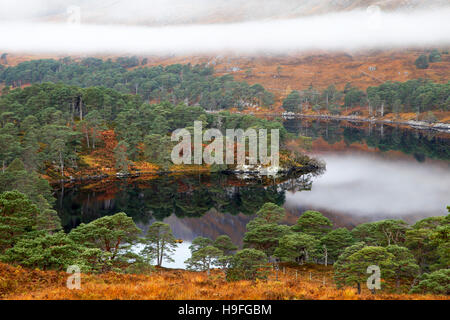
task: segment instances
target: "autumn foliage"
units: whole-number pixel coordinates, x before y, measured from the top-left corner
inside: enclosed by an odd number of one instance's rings
[[[81,275],[81,290],[70,290],[65,286],[68,274],[61,272],[31,270],[0,264],[0,299],[46,299],[50,300],[69,299],[87,300],[92,299],[119,300],[139,299],[162,300],[192,299],[197,300],[205,299],[220,300],[236,299],[241,300],[261,299],[265,300],[306,299],[336,300],[377,299],[401,300],[405,299],[412,300],[433,299],[448,300],[447,296],[404,294],[395,294],[382,292],[375,294],[363,290],[362,295],[357,295],[355,288],[336,289],[332,279],[332,269],[321,266],[309,266],[281,268],[277,276],[275,271],[271,271],[267,281],[245,281],[227,282],[222,271],[214,269],[209,277],[205,272],[194,272],[171,269],[158,269],[149,275],[120,274],[114,273]]]

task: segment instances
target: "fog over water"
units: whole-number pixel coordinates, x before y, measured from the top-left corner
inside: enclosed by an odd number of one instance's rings
[[[426,216],[443,215],[447,213],[446,206],[450,204],[450,171],[448,165],[438,166],[404,160],[395,160],[383,158],[372,154],[327,154],[319,157],[325,160],[327,168],[325,174],[316,178],[313,183],[311,191],[295,193],[287,192],[285,206],[289,208],[302,207],[345,213],[355,216],[369,217],[373,219],[394,216],[398,218],[414,215]]]

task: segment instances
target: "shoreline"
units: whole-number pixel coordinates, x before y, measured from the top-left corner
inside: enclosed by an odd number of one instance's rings
[[[285,113],[280,115],[285,119],[306,118],[313,118],[329,120],[343,120],[353,122],[360,122],[379,123],[383,124],[404,125],[408,126],[412,128],[426,130],[433,130],[448,133],[450,133],[450,124],[437,122],[435,123],[429,123],[422,121],[409,120],[409,121],[388,120],[372,118],[363,118],[356,116],[344,116],[322,115],[296,114],[287,114]]]
[[[376,123],[396,125],[404,125],[412,128],[424,130],[433,130],[441,132],[450,133],[450,123],[445,123],[439,122],[433,123],[429,123],[422,121],[410,120],[406,121],[396,120],[390,120],[375,118],[367,118],[356,116],[339,116],[324,114],[307,114],[287,112],[279,113],[274,113],[270,112],[266,113],[262,112],[260,113],[249,113],[249,115],[259,116],[274,117],[281,117],[284,119],[309,118],[316,119],[349,121],[352,122],[361,122]],[[214,111],[206,110],[206,113],[215,114],[219,113],[224,110]],[[237,112],[238,114],[242,114],[242,112]]]
[[[249,175],[249,177],[242,180],[248,180],[265,177],[273,177],[273,175],[261,175],[260,171],[227,170],[216,172],[211,172],[208,170],[174,170],[172,171],[135,172],[126,174],[104,174],[76,177],[69,179],[50,180],[49,182],[52,186],[61,183],[78,183],[86,181],[98,181],[106,179],[130,179],[146,176],[161,176],[173,174],[191,175],[196,174],[213,174],[234,175],[238,178],[238,175]],[[305,165],[300,167],[294,167],[278,171],[275,176],[282,177],[286,177],[293,174],[305,174],[320,170],[321,168],[315,165]]]

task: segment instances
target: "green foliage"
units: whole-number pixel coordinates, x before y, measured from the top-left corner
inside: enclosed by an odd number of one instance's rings
[[[418,69],[427,69],[429,66],[429,61],[427,56],[425,55],[421,55],[416,59],[415,64]]]
[[[154,222],[149,228],[146,235],[145,239],[143,241],[145,246],[141,253],[149,260],[156,260],[156,265],[161,266],[163,261],[172,262],[171,253],[172,255],[177,246],[176,240],[169,225],[161,222]]]
[[[296,224],[292,228],[293,231],[305,233],[312,236],[319,238],[331,231],[332,226],[332,222],[327,218],[323,216],[320,212],[307,210],[298,219]]]
[[[211,239],[204,237],[198,236],[200,237],[196,237],[192,242],[189,248],[190,248],[191,252],[194,252],[199,250],[208,246],[212,246],[213,245],[213,241]]]
[[[278,257],[281,261],[296,262],[300,264],[305,262],[309,262],[313,261],[312,259],[318,256],[317,248],[319,247],[319,241],[312,236],[307,234],[299,233],[293,233],[281,237],[279,241],[279,245],[274,252],[274,256]]]
[[[433,234],[431,236],[431,242],[438,248],[436,249],[439,260],[432,265],[432,269],[435,270],[443,268],[450,268],[450,240],[449,242],[450,234],[450,215],[447,215],[442,219],[440,224],[433,230]]]
[[[381,104],[384,104],[384,109],[385,113],[394,111],[393,109],[394,105],[400,102],[401,108],[403,112],[421,112],[440,109],[444,111],[448,109],[449,85],[449,83],[443,84],[431,82],[430,80],[419,79],[415,80],[409,80],[403,83],[397,82],[387,82],[377,87],[369,87],[367,90],[367,95],[369,99],[374,99],[375,95],[379,97],[379,103],[372,103],[374,107],[380,107]]]
[[[290,232],[289,226],[284,225],[280,225],[276,223],[268,223],[262,218],[256,218],[247,224],[247,231],[244,236],[243,241],[245,246],[257,249],[264,252],[269,257],[273,254],[278,244],[279,239],[286,234]]]
[[[346,248],[338,258],[338,259],[334,264],[334,277],[338,288],[350,283],[351,286],[354,283],[351,281],[347,281],[345,271],[348,270],[348,266],[350,263],[350,256],[357,252],[366,246],[366,244],[362,242],[358,242]]]
[[[445,222],[446,217],[440,216],[436,216],[438,217],[430,217],[422,219],[416,222],[412,227],[414,229],[425,229],[432,230],[436,228]]]
[[[86,58],[79,62],[72,61],[70,58],[58,61],[53,59],[26,61],[13,67],[9,67],[0,72],[0,82],[4,82],[8,86],[16,87],[26,83],[37,83],[48,82],[63,83],[67,85],[85,87],[105,86],[110,89],[114,89],[124,94],[133,94],[140,95],[144,100],[163,101],[170,101],[175,104],[182,102],[192,105],[199,103],[203,108],[211,110],[224,109],[235,107],[240,108],[246,105],[253,105],[261,102],[267,106],[273,104],[273,95],[258,84],[251,86],[245,82],[237,82],[229,75],[218,77],[212,77],[214,70],[211,66],[201,65],[183,65],[177,64],[168,66],[141,67],[130,70],[126,69],[140,65],[137,57],[120,57],[115,61],[109,60],[105,61],[95,58]]]
[[[238,248],[238,246],[234,245],[230,237],[226,235],[221,235],[216,238],[213,243],[212,246],[220,250],[221,251],[221,255],[220,255],[215,263],[215,265],[219,267],[224,270],[228,270],[227,269],[230,265],[233,258],[233,255]]]
[[[78,244],[83,245],[89,248],[97,248],[110,254],[110,260],[119,260],[131,252],[131,246],[136,242],[141,231],[135,224],[132,219],[122,212],[111,216],[106,216],[93,221],[87,224],[82,223],[69,233],[69,237]]]
[[[128,152],[129,146],[125,141],[120,141],[114,150],[114,156],[116,161],[115,166],[118,171],[123,174],[128,174],[129,172],[129,166],[131,163],[128,159],[127,150]]]
[[[298,91],[291,91],[291,92],[284,100],[282,105],[283,109],[284,109],[289,112],[301,112],[301,103],[302,101],[300,95]]]
[[[0,157],[2,168],[2,172],[4,172],[8,164],[14,159],[20,155],[22,151],[22,147],[18,138],[16,134],[2,133],[7,130],[0,130]]]
[[[363,241],[369,245],[374,245],[378,242],[377,241],[375,233],[376,227],[374,223],[365,223],[357,225],[355,228],[353,228],[351,232],[354,239],[361,241]]]
[[[365,223],[359,225],[355,227],[352,231],[352,235],[356,240],[363,241],[368,245],[385,246],[392,244],[399,244],[405,242],[405,236],[407,229],[407,225],[405,221],[399,220],[388,219],[375,222]]]
[[[282,141],[285,137],[286,131],[280,121],[271,121],[250,116],[237,115],[229,116],[225,114],[215,115],[207,115],[203,107],[187,98],[172,104],[174,99],[169,99],[172,103],[161,101],[156,104],[143,104],[140,96],[121,93],[116,90],[103,87],[94,87],[82,88],[65,85],[61,83],[41,83],[21,89],[15,89],[0,97],[0,163],[3,172],[13,159],[20,158],[24,161],[25,169],[42,171],[51,168],[51,176],[61,178],[70,169],[79,169],[79,154],[103,146],[98,137],[100,131],[113,128],[119,142],[115,151],[116,167],[120,173],[127,173],[130,161],[151,160],[165,169],[170,163],[170,151],[172,144],[167,135],[175,129],[192,126],[194,120],[201,120],[206,128],[219,119],[228,118],[223,129],[230,128],[229,124],[246,129],[250,127],[256,128],[279,129]],[[266,95],[261,86],[254,85],[248,89],[256,96],[248,100],[263,100]],[[239,103],[252,104],[240,98]],[[163,91],[173,98],[172,93]],[[171,75],[175,69],[169,68]],[[95,66],[97,62],[87,64]],[[194,82],[201,80],[195,77]],[[188,75],[183,74],[183,80]]]
[[[228,256],[232,254],[232,253],[239,248],[235,245],[234,245],[230,237],[226,235],[221,235],[216,238],[213,244],[213,246],[217,248],[223,252],[223,254]]]
[[[114,270],[114,262],[111,258],[112,254],[97,248],[89,248],[83,247],[83,250],[78,257],[74,264],[80,267],[80,269],[86,272],[99,273],[105,272],[113,270],[118,272],[118,269]]]
[[[191,257],[185,261],[188,269],[193,270],[208,271],[208,274],[213,265],[221,266],[224,262],[218,260],[223,257],[223,251],[217,248],[212,245],[212,240],[202,237],[198,237],[194,239],[190,247],[191,253]]]
[[[411,293],[426,293],[435,294],[450,295],[450,269],[441,269],[428,274],[423,274],[418,284],[411,289]]]
[[[433,49],[429,55],[429,62],[431,63],[438,62],[442,61],[441,55],[439,51],[437,49]]]
[[[352,87],[345,93],[344,101],[344,105],[347,107],[352,107],[361,105],[365,102],[364,101],[365,92]]]
[[[384,246],[394,244],[399,244],[405,242],[405,233],[407,229],[407,223],[401,220],[388,219],[384,220],[378,221],[374,223],[375,227],[375,237],[377,238],[378,244]]]
[[[352,234],[348,229],[344,228],[339,228],[331,231],[321,238],[321,244],[325,246],[327,251],[328,259],[331,263],[332,262],[336,261],[341,254],[345,249],[345,248],[351,246],[354,242],[354,238],[353,240]]]
[[[230,114],[226,112],[207,116],[204,109],[216,104],[220,97],[201,91],[205,104],[198,106],[195,97],[181,98],[189,89],[179,92],[164,90],[156,95],[157,104],[143,104],[142,96],[122,92],[114,84],[109,88],[92,86],[97,84],[96,80],[89,83],[89,88],[82,88],[67,84],[41,83],[24,88],[11,90],[0,97],[0,159],[3,169],[15,158],[21,158],[28,171],[50,168],[54,176],[56,169],[60,172],[59,176],[64,176],[68,168],[77,169],[80,151],[88,149],[95,149],[101,142],[96,139],[100,130],[113,127],[119,140],[124,143],[116,153],[118,160],[117,167],[120,172],[127,173],[127,160],[137,161],[151,159],[167,168],[169,154],[161,146],[167,146],[167,134],[175,129],[192,125],[193,121],[202,118],[206,126],[215,126],[221,128],[257,128],[280,129],[282,143],[287,133],[281,122],[261,119],[247,115]],[[437,84],[424,80],[413,80],[403,83],[387,83],[367,89],[367,98],[378,97],[379,105],[383,104],[386,112],[391,112],[395,106],[405,111],[427,111],[438,108],[446,110],[450,105],[448,84]],[[178,77],[183,73],[183,83],[189,71],[200,75],[191,79],[195,83],[206,77],[210,81],[217,81],[201,68],[178,66],[158,67],[148,72],[166,84],[170,83],[173,76]],[[336,110],[340,92],[331,86],[321,93],[311,87],[300,95],[302,103],[308,103],[312,105],[327,106],[329,110]],[[267,92],[259,85],[248,86],[248,99],[243,98],[242,88],[231,86],[232,90],[238,90],[239,94],[229,94],[233,99],[238,99],[234,106],[258,104],[266,98]],[[85,59],[86,61],[79,64],[84,69],[94,68],[93,73],[97,72],[102,73],[115,65],[113,61],[105,62],[94,59]],[[50,68],[59,74],[60,67],[65,68],[67,64],[73,67],[76,63],[62,61],[55,64],[40,61],[35,63],[43,69]],[[155,139],[149,139],[142,149],[141,145],[149,134],[161,135],[162,142],[158,145]],[[430,140],[423,140],[426,145],[422,148],[429,153]],[[219,84],[218,89],[227,101],[227,88],[224,93]],[[145,88],[146,82],[138,84],[138,91]],[[136,83],[130,88],[130,92],[136,91]],[[346,92],[347,97],[352,91],[351,85]],[[417,145],[405,141],[405,145]],[[167,95],[166,99],[160,99],[162,95]],[[445,149],[441,148],[440,152],[445,154]],[[151,148],[157,144],[160,148]],[[37,83],[43,80],[34,79]],[[143,75],[139,72],[138,79]],[[154,90],[160,91],[161,86]],[[116,65],[118,71],[121,65]],[[130,83],[129,78],[125,82]]]
[[[267,268],[267,256],[261,251],[254,249],[244,249],[239,251],[234,255],[229,268],[227,269],[226,277],[228,281],[247,280],[266,279],[268,271]]]
[[[37,216],[36,221],[36,229],[40,231],[44,231],[51,234],[59,231],[62,229],[61,222],[57,212],[55,210],[49,209],[45,209],[40,212]]]
[[[268,224],[281,222],[282,220],[285,216],[285,209],[273,203],[265,203],[261,208],[256,214],[257,218],[259,218],[263,220]]]
[[[421,229],[414,229],[406,231],[406,239],[405,244],[408,249],[410,249],[416,258],[420,267],[421,267],[422,272],[430,270],[430,266],[438,260],[437,247],[435,243],[431,239],[433,232],[432,230],[420,228]]]
[[[411,283],[419,274],[420,269],[413,255],[407,248],[400,246],[395,245],[391,245],[386,248],[388,252],[394,256],[392,270],[394,272],[394,276],[396,280],[396,286],[399,287],[400,285],[400,280],[409,280]]]
[[[34,229],[36,218],[39,213],[37,206],[32,203],[25,195],[17,191],[8,191],[0,194],[0,253],[4,252],[7,249],[12,247],[23,237]]]
[[[422,272],[426,272],[448,267],[449,263],[448,242],[450,231],[449,214],[445,217],[432,217],[423,219],[415,223],[410,230],[406,231],[405,246],[411,250],[417,261],[420,267]]]
[[[31,239],[27,238],[19,240],[13,247],[8,249],[1,258],[2,261],[7,263],[16,264],[29,268],[38,268],[42,270],[46,270],[50,269],[55,270],[66,270],[68,266],[75,264],[83,252],[85,248],[71,240],[63,231],[52,234],[44,234]]]
[[[385,281],[394,277],[394,255],[389,252],[385,247],[381,247],[369,246],[360,248],[360,243],[346,249],[343,254],[334,265],[336,271],[335,276],[336,283],[338,286],[347,285],[357,285],[360,292],[360,284],[366,282],[368,277],[367,270],[369,266],[375,265],[379,267],[381,272],[381,278]]]
[[[172,144],[170,138],[167,136],[162,136],[159,134],[152,134],[144,137],[144,154],[146,161],[156,164],[160,166],[164,169],[168,169],[169,165],[172,164],[170,154],[171,156]]]
[[[16,190],[24,194],[35,204],[36,204],[41,211],[49,208],[51,204],[53,204],[55,200],[52,194],[52,190],[47,180],[41,178],[34,172],[28,172],[25,168],[23,162],[16,158],[3,173],[0,173],[0,192],[12,190]]]

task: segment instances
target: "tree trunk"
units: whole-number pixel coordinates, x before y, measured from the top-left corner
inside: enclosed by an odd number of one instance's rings
[[[161,264],[160,249],[160,243],[158,240],[157,245],[157,265],[160,266],[161,266],[162,262]]]
[[[83,103],[82,102],[82,98],[80,97],[79,109],[80,121],[84,120],[83,119],[83,112],[82,107]]]
[[[360,294],[361,294],[361,285],[358,281],[357,286],[357,293]]]
[[[62,156],[62,152],[60,152],[59,154],[60,162],[61,170],[61,174],[64,178],[64,161]]]
[[[162,266],[163,257],[164,249],[164,245],[161,245],[159,257],[160,261],[159,260],[159,265]]]
[[[324,265],[327,266],[328,258],[327,253],[327,249],[325,245],[323,246],[324,248],[325,261]]]
[[[87,147],[90,148],[89,137],[88,131],[87,127],[85,131],[86,133],[86,137]]]

